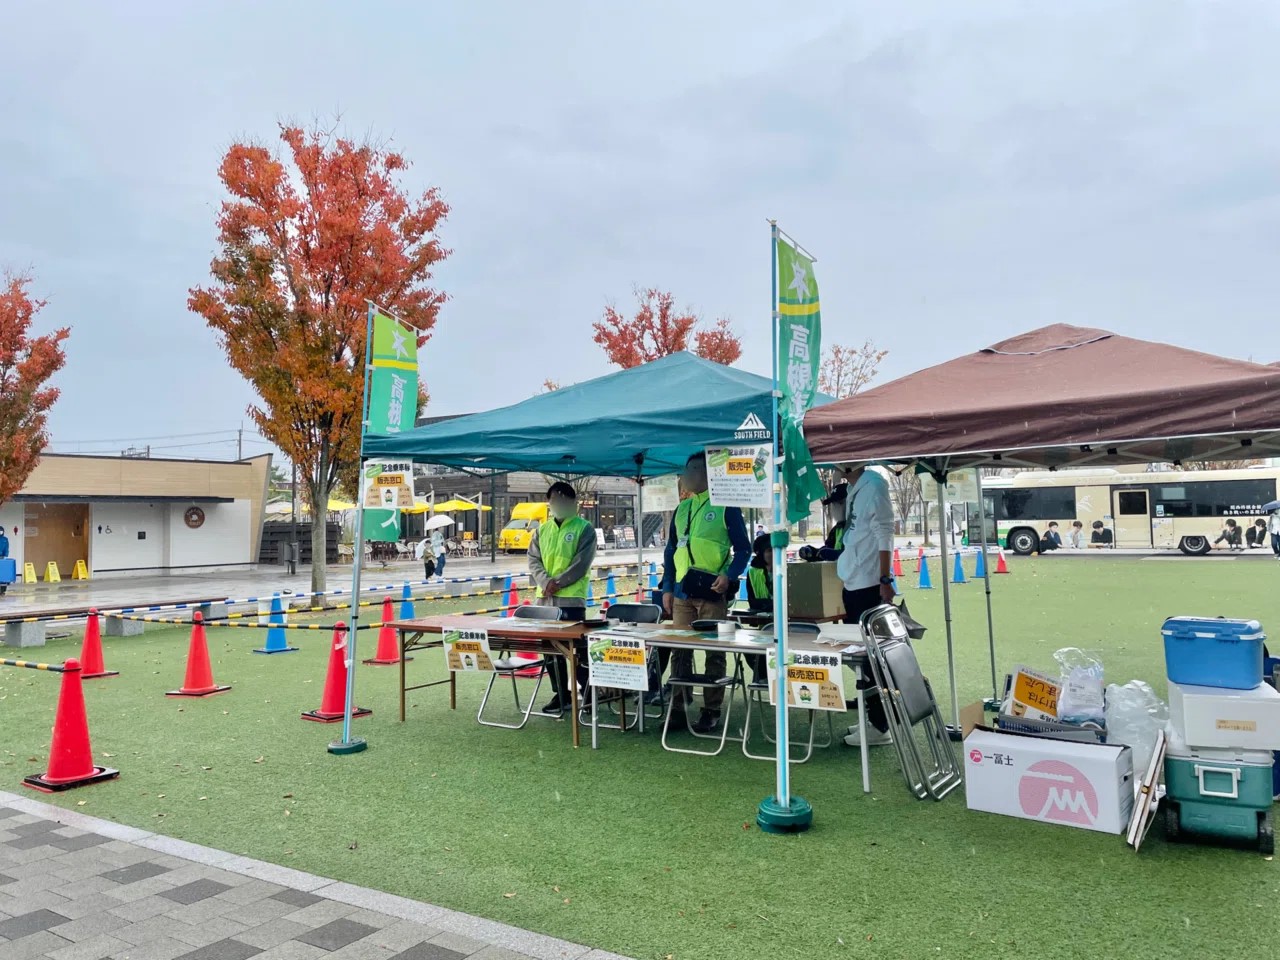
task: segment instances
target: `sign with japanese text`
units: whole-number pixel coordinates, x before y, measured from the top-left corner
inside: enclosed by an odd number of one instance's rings
[[[976,503],[978,499],[977,478],[974,469],[952,470],[947,475],[946,490],[947,501],[951,503]],[[920,479],[922,500],[935,504],[939,498],[939,489],[936,480],[927,474],[921,474]]]
[[[446,655],[447,669],[453,672],[493,672],[494,668],[487,630],[481,629],[468,629],[466,630],[447,630],[443,636],[443,646]]]
[[[673,512],[678,508],[679,498],[677,477],[673,474],[646,480],[643,487],[644,513],[656,513]]]
[[[1043,720],[1056,720],[1058,716],[1058,703],[1060,688],[1058,679],[1020,665],[1015,669],[1011,698],[1006,712],[1012,716]]]
[[[364,510],[362,532],[365,541],[392,542],[400,539],[400,510],[413,506],[412,464],[408,462],[372,460],[365,462],[362,477],[361,505]]]
[[[842,712],[846,710],[843,670],[839,653],[834,651],[802,651],[790,651],[787,655],[788,664],[786,673],[787,707],[792,708]],[[767,658],[770,703],[775,706],[778,675],[776,649],[770,647]]]
[[[813,403],[817,389],[820,359],[822,354],[819,294],[811,260],[782,238],[777,243],[778,289],[778,380],[782,396],[778,408],[785,421],[799,422]]]
[[[706,448],[710,502],[717,506],[767,508],[771,506],[772,490],[770,480],[772,473],[771,445],[742,445],[742,446]]]
[[[402,324],[394,318],[372,308],[372,342],[368,411],[365,434],[386,435],[411,430],[415,425],[418,407],[417,331]]]
[[[588,652],[589,682],[592,686],[641,691],[648,690],[647,652],[643,638],[622,632],[601,631],[591,634]]]

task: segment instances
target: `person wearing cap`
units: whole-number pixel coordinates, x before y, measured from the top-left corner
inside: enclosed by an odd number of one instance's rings
[[[662,583],[664,611],[677,629],[688,629],[695,620],[726,620],[729,600],[736,592],[736,583],[751,561],[752,547],[741,508],[711,505],[705,452],[689,456],[680,480],[690,496],[679,504],[670,527],[665,553]],[[724,694],[723,687],[712,686],[703,688],[703,706],[699,719],[690,727],[697,733],[710,733],[718,726]],[[704,674],[713,680],[725,677],[727,662],[726,653],[707,651]],[[693,675],[693,650],[675,650],[672,655],[672,676]],[[678,695],[671,704],[671,726],[677,727],[687,723],[684,698]]]
[[[529,575],[537,589],[540,604],[558,607],[564,620],[586,620],[586,602],[589,580],[596,551],[596,535],[592,524],[579,516],[576,492],[570,484],[560,481],[551,485],[547,493],[550,519],[541,525],[531,539],[528,552]],[[549,671],[555,696],[542,709],[542,713],[559,713],[571,707],[572,701],[564,658],[551,657]],[[579,651],[576,682],[585,687],[587,671],[584,642]]]
[[[858,624],[863,613],[879,605],[892,603],[895,593],[891,571],[894,529],[894,514],[888,483],[880,473],[861,465],[846,470],[845,475],[848,491],[845,499],[843,549],[837,561],[837,574],[842,582],[846,624]],[[865,698],[866,714],[859,722],[869,722],[872,728],[867,731],[867,745],[880,745],[892,742],[883,705],[878,695]],[[858,727],[851,727],[845,741],[850,746],[860,746]],[[865,667],[859,682],[859,689],[867,689],[874,683]]]

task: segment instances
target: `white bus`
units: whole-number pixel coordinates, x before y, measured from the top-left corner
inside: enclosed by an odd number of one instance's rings
[[[1235,518],[1243,530],[1266,516],[1262,506],[1276,500],[1280,468],[1260,466],[1241,469],[1198,471],[1179,470],[1131,473],[1108,469],[1070,469],[1024,472],[1012,477],[983,478],[983,491],[989,536],[993,531],[1004,546],[1021,556],[1035,552],[1050,521],[1056,521],[1065,544],[1074,520],[1081,520],[1086,541],[1090,539],[1094,521],[1101,521],[1118,548],[1178,549],[1191,556],[1209,553],[1227,518]]]

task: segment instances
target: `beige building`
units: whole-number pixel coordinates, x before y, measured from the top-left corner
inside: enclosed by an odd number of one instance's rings
[[[45,454],[20,492],[0,507],[0,519],[20,576],[24,563],[32,563],[42,580],[50,562],[56,562],[62,579],[70,579],[77,561],[84,561],[92,576],[247,568],[257,562],[271,463],[270,454],[236,462]]]

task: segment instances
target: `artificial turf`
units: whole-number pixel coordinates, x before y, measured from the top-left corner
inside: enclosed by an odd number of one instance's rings
[[[319,705],[329,637],[304,631],[289,634],[301,652],[264,658],[248,651],[262,641],[255,630],[209,629],[215,676],[234,690],[202,701],[164,698],[182,679],[188,630],[151,627],[143,637],[106,640],[107,665],[122,675],[85,684],[95,752],[123,772],[117,782],[50,797],[50,802],[157,832],[439,904],[639,958],[838,957],[1129,958],[1261,956],[1275,952],[1280,881],[1273,863],[1249,851],[1165,844],[1156,831],[1136,856],[1119,837],[966,811],[962,790],[938,804],[908,795],[891,748],[874,750],[872,795],[861,793],[856,751],[839,746],[794,769],[792,787],[815,807],[813,830],[796,836],[765,835],[754,826],[756,804],[773,790],[773,765],[745,759],[733,746],[710,760],[666,753],[655,737],[602,731],[602,750],[572,749],[567,723],[536,719],[520,732],[479,727],[473,720],[482,682],[463,676],[457,713],[448,711],[446,687],[411,693],[407,724],[397,722],[397,667],[359,667],[357,701],[375,712],[355,724],[370,750],[339,759],[324,750],[337,728],[301,721],[299,713]],[[1021,559],[992,583],[999,671],[1020,662],[1049,669],[1055,648],[1072,644],[1100,653],[1110,683],[1142,678],[1166,692],[1159,623],[1173,614],[1250,616],[1280,631],[1280,564],[1219,558],[1124,559],[1094,557]],[[56,694],[56,677],[0,667],[0,785],[14,790],[23,775],[43,769]],[[951,591],[961,702],[990,695],[984,592],[978,581]],[[913,615],[931,628],[917,649],[942,698],[946,694],[942,597],[936,568],[933,591],[906,590]],[[444,676],[440,651],[429,651],[408,666],[417,680]],[[42,660],[75,655],[79,636],[48,643]],[[365,633],[360,654],[370,656],[374,637]]]

